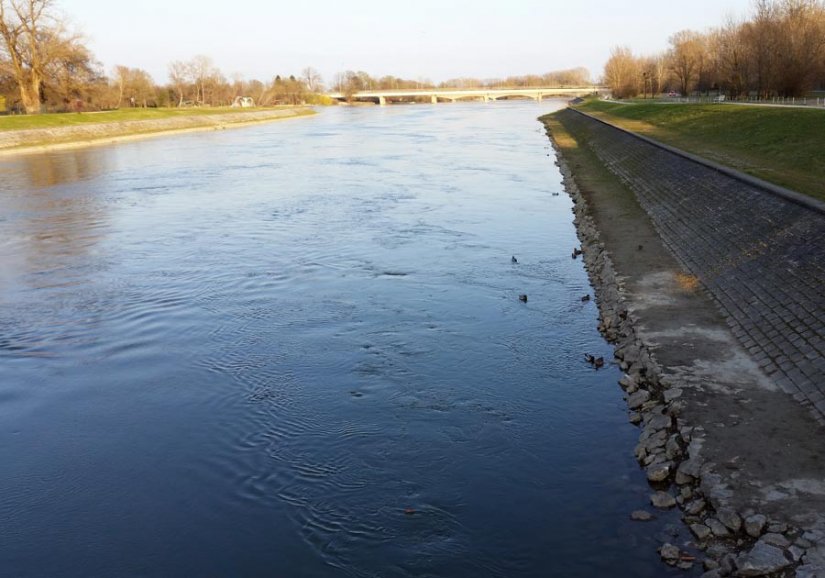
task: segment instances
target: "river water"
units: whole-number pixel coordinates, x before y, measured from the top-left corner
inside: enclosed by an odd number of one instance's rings
[[[596,330],[596,306],[579,298],[591,291],[580,261],[569,258],[576,241],[571,209],[538,117],[560,104],[504,103],[326,109],[314,117],[221,132],[191,134],[0,160],[0,574],[11,576],[307,576],[379,577],[662,576],[669,572],[655,553],[674,515],[646,524],[629,521],[630,511],[646,506],[649,489],[631,455],[638,433],[627,421],[615,366],[596,371],[583,362],[584,351],[612,358]]]

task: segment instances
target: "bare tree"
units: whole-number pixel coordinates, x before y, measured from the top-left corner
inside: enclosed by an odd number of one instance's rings
[[[156,100],[157,89],[149,73],[141,69],[119,65],[115,67],[114,76],[114,82],[117,88],[118,96],[119,97],[117,106],[122,106],[125,97],[132,107],[138,106],[147,107],[150,101]]]
[[[80,41],[78,37],[56,39],[52,42],[49,54],[48,65],[45,69],[46,75],[41,86],[41,100],[51,92],[51,101],[65,109],[78,110],[90,96],[90,91],[97,85],[105,87],[105,79],[100,71],[100,66],[93,58],[89,50]]]
[[[169,72],[169,79],[174,90],[178,97],[178,108],[183,105],[187,86],[191,84],[191,76],[188,63],[180,61],[175,61],[170,63],[168,68]]]
[[[323,90],[322,78],[319,72],[315,69],[311,67],[306,67],[301,72],[303,80],[308,91],[313,92],[319,92]]]
[[[641,64],[628,47],[614,47],[604,69],[604,80],[615,97],[620,98],[633,97],[639,94],[641,77]]]
[[[69,39],[59,19],[54,12],[52,0],[0,0],[0,36],[3,42],[0,46],[11,66],[11,71],[17,85],[22,103],[27,113],[38,113],[41,109],[43,85],[49,73],[48,69],[59,55],[62,47]]]
[[[695,87],[703,71],[704,57],[704,47],[702,35],[693,31],[685,30],[675,33],[670,39],[671,49],[670,53],[671,69],[678,82],[680,93],[686,97]]]
[[[548,86],[586,86],[591,84],[590,77],[590,72],[583,67],[550,72],[545,74],[541,80],[541,84]]]
[[[189,78],[195,86],[196,90],[196,99],[199,103],[214,105],[219,101],[230,99],[227,94],[218,95],[219,88],[221,93],[225,92],[223,89],[226,84],[226,81],[219,69],[215,66],[213,61],[210,57],[203,55],[197,55],[190,60],[187,64],[187,68],[189,73]],[[209,90],[209,96],[206,95]]]
[[[823,27],[823,4],[815,0],[782,0],[779,4],[778,28],[780,32],[777,55],[778,64],[777,71],[777,91],[786,96],[800,96],[810,88],[822,58],[825,54],[825,27]]]
[[[122,104],[125,92],[126,84],[128,83],[129,75],[129,68],[122,65],[118,65],[114,67],[113,75],[113,79],[116,86],[118,95],[116,106],[117,108]]]
[[[190,73],[190,77],[196,87],[196,100],[202,104],[206,104],[206,85],[213,72],[214,66],[211,58],[204,55],[196,55],[188,64]]]

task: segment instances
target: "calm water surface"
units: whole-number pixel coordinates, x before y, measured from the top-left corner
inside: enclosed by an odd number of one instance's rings
[[[667,515],[648,525],[628,521],[629,511],[645,506],[649,490],[631,454],[638,433],[627,422],[614,367],[595,372],[583,362],[582,352],[610,353],[596,331],[596,305],[579,301],[590,289],[580,261],[569,258],[576,241],[569,201],[537,118],[558,103],[471,104],[325,110],[316,117],[229,131],[166,137],[115,146],[3,159],[0,169],[0,574],[11,576],[167,576],[378,577],[663,576],[670,571],[658,562],[655,547],[672,520]]]

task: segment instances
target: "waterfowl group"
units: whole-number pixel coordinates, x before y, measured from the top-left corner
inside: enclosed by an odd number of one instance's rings
[[[584,353],[585,361],[597,369],[604,367],[605,361],[602,356],[597,357],[588,353]],[[583,249],[573,247],[572,258],[574,259],[583,254]],[[519,294],[518,298],[520,302],[527,303],[529,297],[525,294]],[[580,298],[582,303],[591,301],[591,294],[586,294]],[[511,264],[517,264],[518,260],[515,256],[511,256]],[[627,311],[621,311],[620,316],[623,312],[626,317]]]
[[[596,368],[600,368],[604,366],[605,362],[603,357],[596,357],[593,355],[586,353],[584,355],[586,362],[592,365]]]

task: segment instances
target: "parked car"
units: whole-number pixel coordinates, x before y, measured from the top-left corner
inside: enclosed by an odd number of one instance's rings
[[[716,96],[713,101],[716,102],[724,102],[726,99],[726,95],[722,94],[720,94]]]

